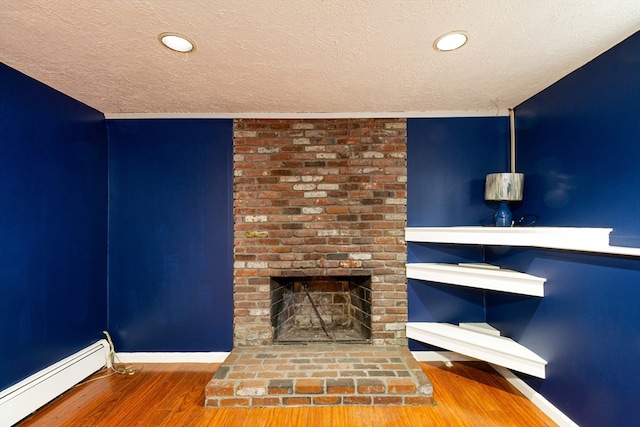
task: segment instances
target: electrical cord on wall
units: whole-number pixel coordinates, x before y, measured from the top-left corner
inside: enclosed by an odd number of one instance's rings
[[[527,227],[532,226],[538,221],[539,217],[537,214],[526,214],[522,216],[516,221],[515,220],[514,226],[521,227]]]
[[[110,350],[108,356],[107,365],[116,373],[124,375],[132,375],[139,371],[139,369],[133,369],[133,365],[125,366],[121,361],[117,360],[117,356],[115,351],[115,347],[111,338],[107,331],[103,331],[106,337],[109,344]]]
[[[112,371],[102,376],[95,377],[79,383],[74,386],[77,387],[88,383],[94,381],[109,377],[116,374],[125,375],[133,375],[141,370],[139,369],[134,369],[133,366],[124,366],[117,358],[115,347],[111,338],[107,331],[103,331],[107,339],[109,346],[109,352],[107,356],[106,363],[106,369]]]
[[[529,227],[534,225],[538,221],[539,217],[537,214],[525,214],[518,219],[512,222],[512,227]],[[495,222],[493,214],[484,218],[480,221],[480,225],[484,227],[488,227],[495,226]]]

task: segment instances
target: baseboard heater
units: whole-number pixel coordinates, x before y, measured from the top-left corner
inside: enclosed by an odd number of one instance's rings
[[[18,383],[0,392],[0,427],[8,427],[18,422],[103,367],[107,365],[110,351],[110,347],[108,341],[103,339],[94,344],[32,375]]]

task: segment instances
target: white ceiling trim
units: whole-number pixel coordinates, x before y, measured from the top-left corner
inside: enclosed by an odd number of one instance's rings
[[[105,119],[110,120],[137,119],[256,119],[322,119],[377,118],[448,118],[471,117],[499,117],[508,116],[508,110],[504,109],[489,111],[420,111],[398,112],[350,112],[334,113],[330,112],[322,113],[289,113],[285,112],[277,113],[267,113],[261,112],[249,113],[105,113]]]

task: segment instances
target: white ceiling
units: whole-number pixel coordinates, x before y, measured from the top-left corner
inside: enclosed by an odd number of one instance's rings
[[[198,0],[0,0],[0,61],[107,114],[120,113],[193,113],[231,116],[246,113],[349,113],[501,111],[515,106],[581,66],[640,29],[640,0],[627,0]],[[179,32],[195,40],[196,52],[182,55],[168,50],[157,41],[159,33]],[[465,30],[471,38],[462,49],[452,52],[436,52],[431,46],[436,37],[452,30]]]

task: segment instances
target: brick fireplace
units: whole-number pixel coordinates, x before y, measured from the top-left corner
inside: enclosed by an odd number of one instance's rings
[[[370,277],[370,334],[363,340],[374,345],[406,345],[407,298],[405,269],[406,247],[403,234],[406,221],[406,119],[271,120],[263,119],[239,119],[234,121],[234,346],[259,346],[272,344],[274,340],[272,301],[273,284],[290,277],[339,278]]]
[[[433,405],[433,387],[407,347],[405,325],[407,320],[406,249],[404,230],[406,219],[406,119],[286,120],[242,120],[234,121],[234,348],[205,388],[205,405],[210,408],[349,405]]]

